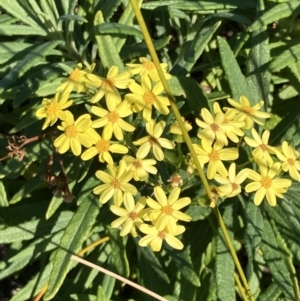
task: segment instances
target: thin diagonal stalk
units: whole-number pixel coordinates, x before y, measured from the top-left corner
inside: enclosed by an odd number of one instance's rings
[[[174,113],[176,119],[183,134],[183,138],[187,145],[195,164],[206,192],[209,198],[211,199],[211,194],[208,182],[195,152],[190,138],[182,120],[180,113],[175,103],[175,101],[165,77],[161,68],[159,60],[146,25],[142,15],[138,6],[135,0],[130,0],[131,5],[133,9],[137,20],[141,28],[147,46],[150,54],[158,72],[161,81],[165,90],[167,96],[170,102],[171,107]],[[221,215],[217,207],[215,207],[214,211],[226,241],[229,249],[234,261],[246,291],[250,300],[254,301],[248,283],[238,259],[231,241]]]

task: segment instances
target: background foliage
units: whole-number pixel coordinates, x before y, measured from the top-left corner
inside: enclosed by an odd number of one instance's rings
[[[130,5],[126,0],[55,1],[51,0],[1,0],[0,5],[0,102],[1,106],[0,121],[1,132],[0,143],[0,242],[1,246],[0,281],[0,299],[18,301],[32,299],[48,284],[44,300],[139,300],[146,297],[133,289],[95,271],[72,262],[70,256],[102,237],[109,236],[110,240],[89,251],[84,258],[134,280],[170,300],[239,300],[240,296],[234,281],[234,265],[216,221],[209,208],[199,206],[197,200],[204,190],[197,176],[188,182],[184,188],[193,201],[187,212],[193,219],[182,239],[185,246],[184,251],[175,251],[166,247],[157,255],[148,248],[140,248],[132,237],[121,238],[118,230],[111,228],[112,215],[106,206],[100,207],[97,197],[90,192],[99,183],[93,173],[102,167],[96,162],[84,162],[68,153],[61,156],[69,181],[69,186],[76,198],[72,203],[66,203],[52,195],[51,190],[41,178],[45,172],[53,148],[51,139],[40,139],[26,145],[21,152],[9,157],[8,143],[14,139],[28,138],[40,135],[42,122],[36,119],[35,113],[43,98],[52,96],[69,71],[79,62],[88,65],[96,61],[98,74],[104,76],[113,64],[124,70],[125,63],[146,55],[148,51]],[[169,82],[183,116],[192,122],[203,107],[210,107],[212,102],[218,100],[224,105],[228,96],[237,99],[243,94],[253,101],[264,100],[266,109],[275,115],[264,126],[271,130],[271,144],[275,145],[285,140],[300,149],[299,115],[300,66],[299,21],[300,1],[226,0],[198,1],[186,0],[138,1],[161,60],[168,63],[170,73],[175,77]],[[299,185],[294,183],[277,207],[271,207],[265,202],[259,207],[254,206],[252,199],[245,193],[220,205],[220,209],[249,282],[252,293],[257,300],[299,300],[298,284],[300,257],[300,220]],[[167,179],[176,171],[185,177],[186,171],[177,166],[177,154],[170,152],[166,154],[167,162],[162,162],[158,167],[162,181],[167,185]],[[74,93],[78,113],[82,112],[87,99]],[[143,185],[140,190],[152,188]],[[53,168],[59,172],[59,164]]]

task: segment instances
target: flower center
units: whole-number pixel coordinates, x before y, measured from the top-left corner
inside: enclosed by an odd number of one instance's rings
[[[293,166],[295,162],[295,160],[291,158],[290,157],[287,161],[289,165]]]
[[[261,144],[260,147],[263,151],[267,151],[267,145],[263,144]]]
[[[53,102],[50,104],[49,105],[46,110],[46,114],[51,116],[52,115],[56,115],[60,108],[58,103],[57,102]]]
[[[138,160],[136,160],[133,164],[133,166],[137,169],[141,168],[142,166],[141,162]]]
[[[210,161],[218,161],[219,159],[219,155],[217,151],[216,150],[212,150],[210,154],[209,155]]]
[[[244,107],[242,109],[245,113],[250,114],[254,113],[254,109],[252,107],[248,106]]]
[[[78,69],[76,69],[70,73],[69,78],[71,81],[77,81],[79,79],[80,75],[80,70]]]
[[[260,182],[263,187],[267,189],[271,187],[272,183],[272,180],[268,177],[263,177]]]
[[[147,63],[143,63],[143,68],[148,69],[146,70],[150,71],[155,69],[155,64],[152,62],[145,62]]]
[[[211,124],[210,128],[211,126],[211,128],[214,132],[218,131],[219,127],[216,123],[212,123],[214,124]]]
[[[148,105],[152,105],[154,103],[155,99],[155,95],[151,92],[145,92],[144,96],[143,94],[143,99],[147,106]]]
[[[236,183],[232,183],[232,190],[238,190],[239,189],[239,185]]]
[[[95,145],[97,149],[100,153],[109,151],[110,143],[110,141],[108,140],[101,139],[97,141],[96,145]]]
[[[111,79],[105,79],[102,84],[102,87],[105,89],[109,89],[114,87],[115,85],[114,79],[110,78]]]
[[[162,207],[162,212],[166,214],[167,215],[172,215],[173,210],[171,205],[167,205],[167,206]]]
[[[129,218],[134,221],[137,219],[137,213],[135,212],[130,212],[129,214]]]
[[[119,114],[115,111],[111,112],[110,112],[107,117],[108,117],[108,120],[113,123],[117,122],[119,118]]]
[[[165,239],[166,236],[164,231],[159,231],[158,233],[158,237],[162,239],[162,240]]]
[[[120,187],[120,183],[118,179],[114,179],[111,183],[111,186],[115,189],[119,189]]]
[[[151,136],[149,138],[149,142],[152,147],[153,145],[158,144],[157,139],[155,137]]]
[[[69,138],[74,138],[76,137],[78,132],[77,131],[76,127],[73,125],[69,126],[68,126],[65,131],[65,135]]]

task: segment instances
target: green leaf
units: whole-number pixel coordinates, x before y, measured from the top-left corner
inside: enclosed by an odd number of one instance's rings
[[[96,301],[109,301],[109,299],[107,298],[105,293],[102,287],[100,286],[98,286],[97,292],[97,296]]]
[[[0,243],[6,243],[19,242],[25,240],[29,240],[35,237],[39,237],[51,233],[55,233],[66,227],[70,220],[73,214],[74,213],[69,211],[65,211],[54,217],[48,220],[39,219],[23,223],[16,226],[9,227],[5,229],[0,229]]]
[[[188,41],[184,43],[180,49],[179,58],[178,62],[174,65],[171,71],[172,74],[178,76],[180,75],[185,77],[187,73],[191,71],[192,68],[195,64],[205,49],[205,48],[212,38],[214,34],[220,26],[221,21],[216,22],[214,19],[213,22],[206,22],[202,28],[192,41]]]
[[[206,95],[199,84],[193,79],[181,76],[172,76],[172,77],[168,82],[169,85],[173,95],[176,96],[183,96],[190,107],[195,113],[195,114],[199,114],[202,108],[209,108],[208,100]]]
[[[212,210],[211,208],[207,206],[207,207],[202,206],[198,204],[196,205],[190,205],[186,211],[185,213],[192,217],[192,221],[204,220],[202,219],[204,219],[211,214]]]
[[[300,60],[300,45],[298,44],[297,44],[290,47],[284,51],[278,56],[273,59],[270,65],[270,68],[271,72],[276,72],[290,65],[291,64]]]
[[[261,249],[263,253],[263,256],[270,270],[274,280],[281,289],[287,298],[294,300],[295,298],[292,284],[292,280],[290,276],[290,273],[282,257],[282,253],[281,253],[274,233],[269,221],[266,219],[264,219],[264,224],[263,239],[261,245]]]
[[[116,66],[119,68],[119,72],[122,72],[124,69],[124,65],[114,44],[113,43],[112,37],[109,35],[99,34],[95,34],[95,37],[97,42],[99,55],[102,63],[103,67],[107,69],[111,68],[112,66]],[[104,23],[104,21],[103,16],[101,11],[98,11],[95,17],[94,24],[94,25],[97,29],[97,26]]]
[[[0,181],[0,207],[8,207],[9,205],[7,198],[7,196],[6,192],[5,187],[2,181]]]
[[[2,0],[0,4],[0,7],[11,15],[15,17],[21,21],[21,22],[33,27],[40,28],[39,24],[31,17],[34,16],[33,12],[29,13],[20,5],[20,1],[16,0]],[[45,30],[43,32],[46,34]]]
[[[168,252],[170,255],[177,268],[185,279],[190,282],[193,286],[200,287],[200,280],[197,274],[196,273],[189,253],[190,253],[188,248],[185,248],[185,250],[179,252],[174,250],[169,247],[167,247]]]
[[[24,25],[1,25],[0,29],[0,33],[1,35],[10,36],[18,35],[31,36],[29,35],[36,36],[46,36],[47,34],[45,31],[38,27],[32,27]]]
[[[216,267],[215,265],[216,272],[217,294],[218,298],[223,301],[231,301],[236,300],[235,290],[234,273],[235,266],[231,255],[229,251],[223,234],[220,227],[218,233],[216,240]],[[232,228],[233,218],[234,214],[232,206],[227,206],[223,215],[224,222],[227,229]],[[233,240],[233,234],[231,230],[227,231],[232,242]]]
[[[9,73],[0,81],[0,93],[7,87],[13,83],[19,78],[28,70],[33,66],[34,66],[41,63],[41,62],[47,54],[59,44],[60,44],[60,41],[50,41],[52,42],[47,42],[42,44],[38,46],[29,53],[11,69]]]
[[[99,34],[104,34],[123,35],[131,35],[136,37],[139,39],[143,40],[144,38],[142,32],[138,29],[131,26],[117,23],[104,23],[97,26]]]
[[[53,298],[62,284],[69,270],[71,263],[71,256],[79,251],[81,247],[83,242],[87,239],[90,234],[91,229],[100,210],[99,206],[94,200],[94,195],[90,193],[89,197],[85,198],[82,202],[70,221],[64,233],[60,243],[60,248],[56,251],[55,256],[53,262],[53,268],[50,276],[48,289],[44,297],[46,301]]]
[[[244,96],[248,97],[250,103],[253,105],[255,100],[248,96],[248,89],[246,79],[242,73],[238,63],[230,47],[226,41],[222,37],[217,37],[217,40],[221,58],[222,65],[227,77],[232,95],[231,96],[234,100],[239,101],[240,96]]]
[[[120,233],[119,229],[115,229],[111,227],[107,228],[109,234],[111,247],[111,260],[118,273],[119,274],[125,277],[128,277],[130,273],[128,260],[127,257],[126,251],[125,238],[120,237]]]
[[[292,13],[296,13],[296,11],[300,8],[300,4],[298,0],[292,0],[285,3],[281,3],[275,6],[265,13],[259,18],[249,27],[249,31],[255,31],[273,22],[277,22],[281,19],[289,17]]]
[[[60,16],[58,20],[61,21],[74,21],[86,23],[88,22],[88,20],[82,16],[78,15],[62,15],[64,16]]]
[[[100,0],[102,1],[98,1],[98,3],[96,7],[95,6],[94,11],[102,11],[102,13],[105,19],[105,21],[109,21],[111,17],[115,14],[121,4],[121,0]],[[131,6],[129,3],[126,5]]]
[[[20,289],[16,295],[12,297],[10,301],[24,301],[28,300],[32,298],[32,296],[36,296],[45,286],[48,282],[50,273],[52,269],[52,262],[50,262],[45,268],[41,270],[41,272],[34,276],[34,278],[29,281],[22,289]]]
[[[259,296],[258,301],[277,301],[279,296],[280,296],[282,292],[281,291],[280,287],[275,283],[271,283],[265,291]]]
[[[3,64],[7,62],[11,59],[13,59],[15,55],[18,55],[18,53],[22,52],[22,54],[27,50],[25,49],[30,49],[30,47],[33,47],[33,44],[19,41],[17,41],[12,42],[2,42],[0,45],[0,64]]]

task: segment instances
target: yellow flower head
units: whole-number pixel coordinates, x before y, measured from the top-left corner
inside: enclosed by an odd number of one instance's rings
[[[111,134],[114,133],[115,137],[120,141],[124,140],[123,131],[130,132],[134,131],[135,127],[126,122],[122,118],[126,117],[132,114],[130,104],[126,101],[122,101],[119,105],[112,104],[111,108],[114,110],[108,111],[102,108],[94,106],[93,105],[91,109],[92,113],[102,118],[93,121],[92,126],[94,128],[99,128],[104,126],[104,130]]]
[[[236,160],[238,157],[238,148],[224,148],[223,150],[221,145],[216,143],[212,146],[204,139],[202,142],[202,146],[194,144],[193,145],[199,161],[202,167],[208,162],[207,175],[208,179],[213,179],[217,172],[221,175],[227,177],[228,173],[222,161],[227,161]]]
[[[133,69],[129,70],[133,75],[140,74],[141,77],[148,77],[155,82],[159,82],[160,80],[157,70],[154,63],[146,58],[144,57],[139,58],[141,64],[125,64]],[[170,79],[171,75],[167,72],[167,64],[165,63],[161,63],[160,65],[164,74],[166,79]]]
[[[125,72],[118,75],[118,66],[112,66],[109,70],[106,78],[102,78],[94,74],[90,74],[86,75],[88,81],[86,85],[91,88],[97,88],[99,89],[93,97],[91,101],[93,103],[99,102],[105,95],[107,108],[112,112],[116,106],[121,102],[121,97],[118,89],[124,89],[128,88],[128,85],[134,80],[130,79],[130,75],[131,76],[129,72]]]
[[[101,137],[97,132],[92,129],[88,133],[93,143],[93,146],[84,151],[81,157],[82,160],[88,160],[94,157],[94,156],[99,155],[99,161],[102,162],[106,162],[109,164],[113,164],[113,160],[110,153],[115,153],[124,154],[128,153],[128,149],[126,146],[118,144],[113,144],[111,143],[111,139],[112,133],[104,129]]]
[[[58,152],[62,154],[66,152],[71,148],[72,151],[75,156],[80,156],[82,149],[81,145],[88,147],[92,146],[92,142],[89,135],[88,136],[88,131],[91,130],[91,117],[88,113],[81,116],[75,121],[73,116],[70,111],[66,111],[64,120],[62,122],[61,126],[58,126],[58,129],[65,132],[57,138],[56,138],[54,142],[54,146],[58,148]]]
[[[261,118],[267,118],[271,117],[271,114],[266,112],[259,111],[265,102],[261,101],[252,107],[250,105],[249,101],[245,96],[241,96],[240,99],[240,103],[239,103],[234,100],[230,98],[227,99],[228,101],[234,108],[225,108],[226,111],[231,111],[237,114],[235,118],[235,120],[240,121],[244,121],[245,123],[245,129],[249,129],[253,127],[254,122],[260,125],[263,125]]]
[[[109,164],[107,165],[108,173],[101,171],[96,171],[96,177],[104,183],[101,185],[94,188],[93,192],[98,195],[101,195],[99,201],[103,204],[108,202],[112,197],[114,201],[114,205],[120,207],[123,202],[123,194],[126,192],[132,195],[138,194],[136,187],[128,183],[133,177],[133,171],[126,171],[126,162],[122,159],[119,166],[115,167]]]
[[[61,95],[60,93],[56,93],[53,99],[50,99],[44,98],[42,102],[43,107],[37,110],[36,113],[36,117],[40,119],[45,118],[46,118],[42,128],[42,130],[46,129],[48,126],[52,126],[59,119],[63,120],[65,117],[65,113],[63,110],[71,106],[73,102],[72,100],[68,100],[68,96],[67,94]]]
[[[228,171],[228,177],[225,177],[218,174],[216,174],[214,178],[217,182],[221,184],[222,185],[218,187],[218,189],[222,196],[228,198],[233,197],[237,195],[241,192],[241,188],[240,184],[244,182],[248,175],[248,170],[245,169],[241,170],[236,176],[236,164],[232,163],[229,168]]]
[[[140,216],[141,210],[145,207],[146,201],[145,196],[139,199],[136,204],[132,195],[128,193],[124,193],[124,203],[125,209],[118,206],[112,205],[110,206],[110,210],[115,214],[119,216],[119,218],[112,222],[111,225],[113,228],[117,228],[123,225],[122,229],[119,236],[126,236],[129,232],[135,237],[137,236],[136,227],[139,227],[143,222]]]
[[[173,149],[175,148],[175,144],[171,141],[165,138],[161,138],[161,136],[165,127],[166,123],[163,121],[161,121],[156,124],[155,120],[150,120],[150,122],[146,124],[146,131],[148,132],[149,136],[144,137],[137,140],[137,141],[133,142],[134,145],[140,146],[140,147],[137,152],[136,156],[140,158],[140,157],[145,158],[151,150],[151,148],[155,157],[158,161],[162,161],[164,158],[164,154],[161,148],[162,147],[169,149]]]
[[[157,83],[153,88],[151,81],[149,77],[143,77],[141,82],[141,86],[136,83],[131,83],[129,86],[131,93],[125,95],[125,100],[133,104],[133,111],[136,112],[143,110],[143,117],[148,123],[151,118],[152,112],[152,105],[158,111],[162,114],[167,115],[169,112],[168,106],[170,106],[170,103],[167,97],[161,96],[160,95],[163,91],[163,87],[161,83]]]
[[[157,170],[155,166],[156,162],[154,159],[144,159],[145,157],[136,155],[138,156],[135,158],[131,156],[125,155],[124,157],[123,155],[123,160],[127,163],[127,167],[129,171],[130,170],[134,171],[134,175],[133,177],[135,181],[145,181],[149,178],[149,173],[153,174],[157,174]]]
[[[281,164],[278,162],[274,164],[270,169],[262,162],[259,163],[260,174],[248,168],[248,178],[254,181],[250,183],[245,187],[246,192],[250,193],[251,192],[256,191],[254,198],[254,203],[258,206],[262,201],[265,196],[270,206],[276,206],[276,197],[283,198],[282,193],[286,193],[288,187],[292,184],[291,180],[287,179],[274,178],[278,172],[280,168]]]
[[[147,235],[144,237],[139,241],[139,245],[143,247],[150,245],[153,251],[157,252],[161,250],[163,240],[164,241],[166,241],[169,245],[175,249],[181,250],[184,247],[180,240],[175,237],[176,236],[181,234],[185,231],[185,227],[178,225],[176,226],[176,230],[175,234],[170,233],[167,229],[162,230],[158,230],[156,226],[154,226],[146,224],[142,224],[139,228],[139,230],[143,233]]]
[[[173,121],[175,122],[170,126],[170,133],[174,134],[175,135],[182,135],[182,132],[177,121]],[[182,120],[187,131],[190,131],[192,129],[192,125],[187,121],[186,122],[184,117],[181,117]]]
[[[75,69],[69,73],[69,77],[65,80],[63,82],[56,90],[57,92],[61,92],[64,94],[68,95],[75,89],[76,93],[80,93],[87,90],[86,85],[85,87],[86,79],[86,75],[91,73],[93,70],[95,66],[95,64],[93,64],[87,68],[83,70],[82,69],[82,65],[80,62]]]
[[[277,157],[282,161],[282,167],[283,171],[287,172],[288,171],[290,176],[297,181],[300,181],[300,173],[299,175],[300,167],[300,162],[296,159],[298,159],[299,155],[295,149],[285,141],[282,144],[281,150],[280,152],[277,148],[276,153]]]
[[[268,145],[269,135],[270,137],[270,132],[267,130],[265,130],[261,138],[259,135],[256,130],[252,127],[251,132],[254,139],[252,139],[248,137],[244,137],[245,140],[248,145],[255,148],[252,152],[252,154],[255,160],[259,159],[259,160],[263,159],[267,162],[268,166],[272,166],[273,164],[273,160],[270,154],[275,154],[275,152],[274,148]]]
[[[161,187],[158,186],[154,188],[154,194],[157,201],[156,201],[149,197],[146,199],[147,204],[151,209],[148,214],[151,221],[155,223],[155,227],[159,230],[167,229],[171,233],[175,234],[177,229],[176,224],[178,220],[181,220],[187,222],[191,221],[191,217],[188,215],[180,211],[184,207],[185,207],[191,203],[191,199],[188,197],[178,199],[181,191],[180,188],[176,187],[172,190],[168,198],[167,198],[165,193]]]

